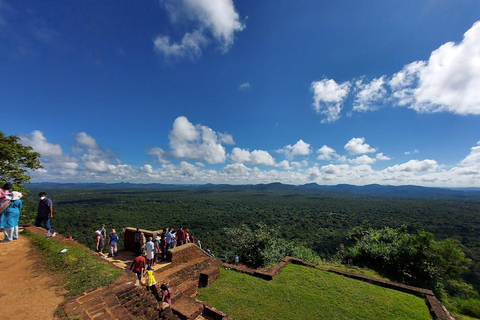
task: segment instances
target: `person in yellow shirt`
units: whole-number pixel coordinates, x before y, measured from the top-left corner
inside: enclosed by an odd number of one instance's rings
[[[145,279],[145,283],[147,290],[147,291],[151,291],[157,300],[158,301],[160,301],[160,298],[156,284],[157,283],[155,279],[153,270],[152,269],[151,265],[148,265],[148,267],[144,275]]]

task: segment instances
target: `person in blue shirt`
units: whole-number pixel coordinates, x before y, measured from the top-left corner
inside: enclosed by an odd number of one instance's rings
[[[42,221],[47,231],[51,229],[50,222],[50,221],[53,217],[53,207],[51,199],[46,197],[46,193],[44,192],[40,192],[39,195],[39,202],[36,220],[35,221],[35,227],[41,227]]]
[[[3,224],[5,238],[0,242],[9,242],[13,240],[18,240],[18,223],[20,215],[20,211],[22,207],[22,202],[19,198],[18,200],[12,200],[7,208],[3,212],[4,217]]]
[[[115,230],[116,229],[112,229],[110,234],[109,237],[110,255],[111,257],[119,255],[117,253],[117,243],[119,239],[118,235]]]

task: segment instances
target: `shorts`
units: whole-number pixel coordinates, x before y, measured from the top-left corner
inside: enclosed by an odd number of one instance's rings
[[[102,252],[103,248],[104,247],[99,247],[99,249],[97,250],[94,251],[98,253]]]

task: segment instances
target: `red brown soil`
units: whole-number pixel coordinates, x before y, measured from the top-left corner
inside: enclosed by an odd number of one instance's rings
[[[40,268],[39,258],[33,250],[28,239],[20,235],[19,239],[6,243],[0,243],[0,296],[1,316],[3,320],[26,319],[54,319],[54,312],[58,305],[64,300],[63,293],[55,283],[55,279]]]

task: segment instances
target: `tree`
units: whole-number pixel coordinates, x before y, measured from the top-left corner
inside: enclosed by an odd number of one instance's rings
[[[354,244],[339,253],[344,262],[350,262],[356,265],[369,267],[395,280],[411,285],[425,287],[438,292],[447,281],[455,281],[460,280],[460,275],[468,271],[468,266],[471,262],[462,250],[463,246],[457,241],[451,238],[438,241],[434,240],[434,234],[420,230],[415,234],[409,234],[405,225],[394,229],[388,227],[378,230],[372,228],[358,227],[353,229],[348,238]]]
[[[32,147],[23,145],[19,142],[20,138],[16,136],[5,136],[3,132],[0,131],[0,181],[2,184],[8,181],[12,181],[15,185],[21,189],[24,189],[23,183],[29,182],[31,178],[28,173],[28,170],[34,170],[43,168],[40,162],[40,153],[34,152]]]
[[[28,170],[34,170],[42,168],[40,161],[40,153],[34,152],[32,147],[22,145],[19,141],[20,139],[16,136],[5,136],[1,130],[0,132],[0,181],[1,187],[7,181],[12,181],[15,190],[22,192],[24,195],[27,194],[27,190],[23,184],[30,181],[31,178],[28,173]],[[31,221],[35,217],[35,213],[32,209],[34,205],[24,201],[24,205],[22,209],[23,213],[20,218],[20,223],[26,223]]]

